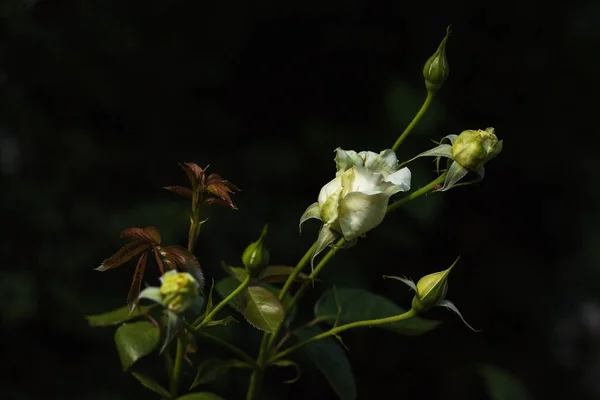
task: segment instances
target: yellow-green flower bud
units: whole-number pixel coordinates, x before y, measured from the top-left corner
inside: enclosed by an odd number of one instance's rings
[[[435,53],[426,61],[423,70],[423,75],[425,79],[425,83],[426,87],[429,92],[437,92],[449,75],[449,68],[448,61],[446,57],[446,43],[450,34],[450,27],[448,27],[446,35],[443,39]]]
[[[252,274],[258,273],[263,268],[267,266],[270,258],[268,249],[265,247],[264,242],[267,232],[267,224],[263,229],[260,238],[256,242],[252,242],[244,251],[242,255],[242,261],[247,270]]]
[[[502,149],[502,141],[497,139],[494,128],[489,127],[484,130],[466,130],[461,133],[454,142],[452,146],[452,151],[453,159],[468,170],[475,171],[500,153]]]
[[[444,300],[448,289],[447,279],[450,271],[454,265],[451,266],[451,267],[443,271],[427,275],[419,280],[416,285],[416,294],[413,299],[412,304],[413,309],[420,313],[425,311],[438,304]]]
[[[193,304],[199,295],[199,284],[192,275],[186,272],[179,272],[171,271],[164,274],[161,278],[162,283],[160,287],[160,294],[162,297],[162,303],[173,312],[178,313],[183,312]]]

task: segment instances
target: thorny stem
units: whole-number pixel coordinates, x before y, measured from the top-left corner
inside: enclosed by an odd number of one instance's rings
[[[430,192],[431,191],[435,190],[437,186],[442,184],[445,180],[447,172],[444,172],[434,180],[425,186],[398,200],[387,206],[387,213],[391,212],[408,202]]]
[[[271,363],[287,356],[294,351],[312,342],[326,338],[330,336],[335,336],[342,332],[353,328],[387,324],[402,321],[410,318],[418,314],[412,308],[410,310],[402,314],[394,316],[378,319],[358,321],[338,326],[331,329],[288,348],[274,356],[268,361]]]

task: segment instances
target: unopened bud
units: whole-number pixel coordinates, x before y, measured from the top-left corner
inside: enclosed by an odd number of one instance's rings
[[[191,274],[184,272],[169,271],[162,276],[161,279],[160,295],[162,296],[162,303],[172,311],[179,313],[184,311],[194,303],[199,295],[200,285]]]
[[[449,273],[455,264],[455,262],[451,267],[443,271],[427,275],[419,280],[416,285],[416,294],[413,299],[412,304],[413,309],[420,313],[426,311],[442,302],[446,295],[448,288],[447,279]]]
[[[450,34],[450,27],[448,27],[446,35],[443,39],[435,53],[427,60],[424,66],[423,73],[427,90],[434,93],[438,91],[449,75],[449,67],[446,55],[446,43]]]
[[[270,257],[268,249],[264,246],[264,241],[266,237],[268,225],[265,225],[259,238],[256,242],[252,242],[244,251],[242,255],[242,261],[247,270],[252,274],[260,272],[260,270],[268,265]]]
[[[454,142],[452,146],[452,154],[454,160],[469,170],[474,171],[481,167],[500,153],[502,149],[502,141],[497,139],[494,128],[488,128],[485,130],[466,130],[462,132]]]

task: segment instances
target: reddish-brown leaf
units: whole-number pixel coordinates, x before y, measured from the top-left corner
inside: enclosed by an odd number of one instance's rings
[[[238,209],[233,203],[229,194],[233,191],[223,184],[212,184],[208,185],[207,189],[209,192],[225,201],[227,205],[233,209]]]
[[[103,262],[96,270],[100,271],[104,271],[121,265],[129,261],[134,257],[148,249],[150,245],[140,240],[136,240],[125,245],[118,251],[110,257]]]
[[[175,193],[187,198],[192,199],[193,193],[191,189],[185,187],[179,186],[167,186],[163,188],[165,189]]]
[[[143,253],[140,257],[137,264],[130,289],[127,299],[127,303],[131,311],[137,305],[138,301],[138,297],[140,293],[141,287],[142,282],[146,266],[147,257],[148,253]]]
[[[204,179],[204,174],[206,169],[207,168],[203,169],[195,163],[185,162],[186,163],[180,164],[185,171],[189,178],[192,185],[192,189],[196,187],[198,183],[202,182]]]
[[[209,197],[204,199],[203,204],[207,205],[214,204],[221,205],[229,207],[231,207],[229,203],[226,201],[218,197]],[[236,209],[238,208],[234,205],[233,205],[232,209]]]
[[[237,186],[227,180],[224,180],[219,174],[215,173],[209,175],[206,181],[206,185],[219,184],[221,184],[225,186],[232,191],[241,191]]]
[[[190,273],[195,279],[199,282],[201,290],[204,286],[204,276],[200,265],[198,261],[188,250],[181,246],[173,245],[165,248],[166,252],[170,255],[177,265],[179,270]]]
[[[163,275],[165,271],[164,264],[159,253],[158,254],[158,249],[162,247],[158,246],[157,246],[153,249],[153,253],[159,269],[159,272],[161,276]]]
[[[156,246],[154,253],[156,258],[159,265],[160,270],[162,267],[161,276],[165,272],[176,269],[177,265],[176,261],[173,255],[169,253],[166,247],[160,246]]]
[[[123,231],[121,234],[122,237],[127,238],[134,240],[138,240],[143,241],[151,245],[159,245],[161,240],[160,234],[157,228],[153,227],[147,227],[143,228],[133,227],[134,228],[129,228]]]

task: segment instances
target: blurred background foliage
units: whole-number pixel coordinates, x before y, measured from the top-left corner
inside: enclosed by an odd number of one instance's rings
[[[354,248],[339,253],[323,275],[323,286],[367,288],[408,306],[412,295],[399,283],[381,279],[382,274],[418,277],[448,267],[459,253],[462,257],[450,280],[449,296],[481,334],[469,332],[453,314],[437,309],[429,314],[445,321],[436,331],[413,339],[370,328],[344,334],[361,398],[429,399],[505,399],[509,373],[536,398],[600,398],[599,213],[597,124],[587,118],[597,114],[597,50],[600,43],[600,6],[594,1],[573,1],[556,8],[531,2],[368,2],[364,0],[283,2],[197,2],[181,0],[0,0],[0,176],[3,230],[0,286],[2,333],[0,398],[36,399],[40,398],[127,399],[153,396],[122,371],[111,339],[115,329],[90,329],[82,315],[106,311],[124,304],[134,265],[101,274],[92,269],[123,244],[118,233],[130,226],[158,226],[166,244],[186,243],[189,204],[160,187],[187,182],[178,162],[191,161],[206,165],[243,189],[234,199],[240,210],[208,208],[197,254],[208,278],[221,278],[220,260],[235,266],[244,247],[258,236],[264,223],[270,223],[269,242],[273,263],[295,264],[317,235],[316,222],[298,236],[298,218],[334,173],[333,148],[380,150],[391,146],[426,97],[420,69],[442,38],[449,23],[454,29],[447,48],[451,73],[430,111],[398,153],[405,160],[447,134],[492,126],[505,142],[504,152],[487,166],[487,178],[480,184],[426,197],[391,215]],[[298,385],[283,385],[289,370],[271,372],[265,398],[335,398],[324,379],[307,363]],[[241,398],[247,384],[247,372],[236,371],[210,388],[230,399]],[[259,333],[240,324],[219,329],[227,339],[251,351],[257,344]],[[413,162],[413,187],[422,186],[435,176],[430,158]],[[322,286],[309,293],[299,317],[308,318]],[[200,343],[199,357],[228,357],[209,343]]]

